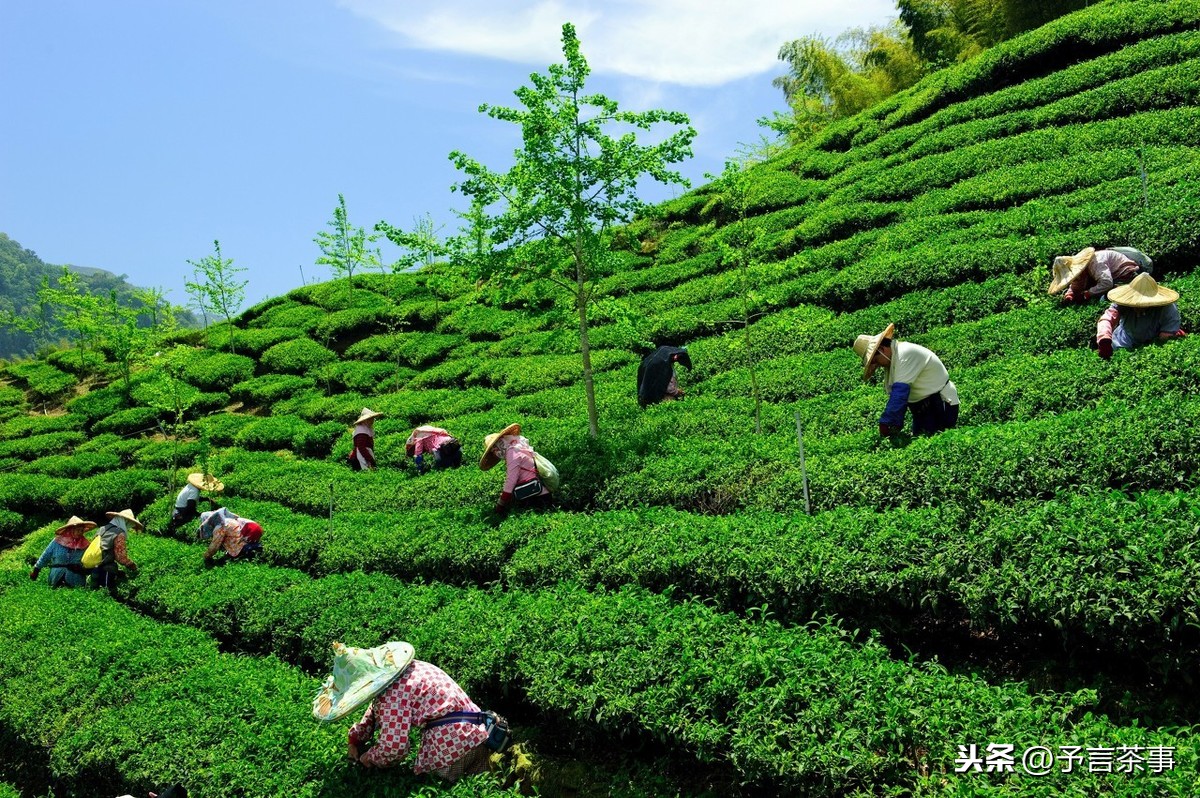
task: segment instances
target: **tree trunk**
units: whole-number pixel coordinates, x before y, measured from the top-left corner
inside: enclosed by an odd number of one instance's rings
[[[754,418],[756,434],[761,434],[761,399],[752,348],[752,339],[750,327],[751,322],[748,296],[749,286],[747,265],[743,260],[742,267],[742,297],[744,338],[746,359],[750,375],[752,394],[755,403]]]
[[[598,415],[596,406],[587,321],[587,298],[584,277],[584,262],[581,242],[576,238],[574,253],[576,265],[576,304],[579,317],[580,339],[584,382],[588,414],[589,436],[593,439],[598,438]]]

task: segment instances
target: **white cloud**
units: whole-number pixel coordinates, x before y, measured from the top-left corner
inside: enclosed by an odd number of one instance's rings
[[[441,0],[429,4],[400,0],[338,0],[339,5],[394,32],[405,47],[495,58],[538,66],[561,60],[561,25],[568,20],[575,24],[589,65],[597,73],[689,86],[715,86],[776,68],[779,45],[804,35],[819,34],[832,37],[851,27],[880,25],[896,15],[894,0],[857,0],[838,2],[823,0],[543,0]]]

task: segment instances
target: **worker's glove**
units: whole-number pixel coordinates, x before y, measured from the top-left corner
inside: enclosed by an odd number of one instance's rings
[[[1101,359],[1108,361],[1112,356],[1113,350],[1112,340],[1107,338],[1098,341],[1098,353]]]
[[[31,581],[36,581],[39,576],[39,568],[33,568],[30,573],[30,577]]]
[[[894,430],[890,425],[881,422],[879,425],[879,434],[884,437],[889,437],[893,434]]]
[[[1070,305],[1077,304],[1079,300],[1078,295],[1071,294],[1071,295],[1064,294],[1060,300],[1060,304],[1065,306]]]
[[[1187,333],[1181,328],[1175,332],[1175,337],[1182,338],[1187,336]]]

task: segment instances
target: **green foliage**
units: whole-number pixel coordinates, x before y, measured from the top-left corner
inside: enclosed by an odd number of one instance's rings
[[[37,402],[52,401],[60,397],[76,384],[76,378],[59,370],[48,364],[40,362],[30,362],[10,365],[5,369],[7,375],[24,384],[29,392],[32,401]]]
[[[84,441],[87,437],[80,431],[64,431],[29,435],[14,439],[0,441],[0,458],[17,458],[25,460],[33,460],[46,455],[55,455],[71,449]]]
[[[203,390],[227,390],[237,383],[247,380],[254,374],[255,361],[246,356],[205,350],[193,350],[190,354],[179,359],[180,376],[189,383]]]
[[[93,431],[97,433],[111,432],[120,435],[125,435],[155,431],[159,428],[160,411],[150,407],[134,407],[118,411],[96,422],[93,426]]]
[[[314,387],[314,381],[310,378],[292,375],[271,373],[240,382],[232,386],[229,391],[231,398],[252,406],[270,406],[300,391]]]
[[[417,333],[401,333],[374,335],[355,343],[346,350],[345,355],[352,358],[373,361],[393,361],[417,368],[421,368],[442,359],[447,352],[464,343],[464,336],[455,334]]]
[[[195,299],[198,309],[207,316],[209,312],[223,316],[230,332],[228,343],[230,354],[235,353],[235,344],[232,334],[232,319],[244,300],[247,281],[238,279],[246,268],[233,266],[233,259],[222,258],[219,241],[214,240],[214,254],[205,257],[198,261],[186,261],[193,267],[195,280],[187,282],[188,291]]]
[[[344,197],[340,192],[333,217],[327,225],[332,230],[318,232],[315,240],[322,253],[315,263],[329,266],[335,278],[346,276],[352,285],[355,268],[363,269],[382,266],[379,257],[369,246],[379,237],[375,235],[368,235],[363,227],[354,228],[349,222]]]
[[[272,346],[262,355],[261,362],[271,370],[291,374],[311,374],[321,367],[337,360],[337,355],[309,338],[299,338]]]

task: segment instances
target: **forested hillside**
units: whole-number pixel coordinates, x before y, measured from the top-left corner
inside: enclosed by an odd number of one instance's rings
[[[1177,291],[1185,330],[1200,323],[1200,4],[1190,1],[1097,3],[944,71],[779,157],[665,203],[617,233],[590,332],[601,437],[588,438],[574,308],[551,287],[498,295],[449,266],[306,286],[248,309],[233,325],[180,333],[127,396],[108,364],[60,355],[0,371],[0,531],[10,547],[0,562],[0,778],[29,795],[106,795],[179,779],[195,796],[512,795],[534,783],[545,795],[693,796],[1062,795],[1189,796],[1199,793],[1196,676],[1200,655],[1200,334],[1101,358],[1089,346],[1102,305],[1065,306],[1046,294],[1052,257],[1092,246],[1134,245],[1152,256],[1161,282]],[[398,771],[366,772],[345,760],[346,722],[317,726],[309,702],[330,666],[332,641],[367,646],[402,638],[460,682],[477,702],[506,714],[531,757],[518,786],[481,775],[451,787]],[[851,342],[887,326],[940,354],[963,399],[959,427],[928,438],[878,436],[884,388],[865,383]],[[50,590],[28,570],[66,516],[92,518],[130,506],[148,526],[128,543],[141,572],[118,593]],[[182,475],[199,468],[225,481],[224,504],[264,526],[264,559],[205,570],[192,530],[165,531]],[[484,437],[513,422],[564,477],[554,510],[493,515],[504,476],[475,467]],[[634,390],[640,343],[687,343],[694,368],[678,370],[686,399],[639,408]],[[417,476],[402,444],[416,424],[443,426],[464,442],[464,467]],[[349,471],[350,426],[364,406],[379,411],[375,472]],[[156,399],[165,383],[188,398],[172,410]],[[1022,754],[1045,748],[1054,759],[1039,773]],[[751,364],[763,404],[756,434]]]
[[[41,346],[60,343],[68,336],[52,314],[44,316],[37,297],[44,279],[48,279],[51,286],[57,286],[63,267],[45,263],[33,252],[0,231],[0,360],[32,355]],[[126,282],[124,276],[117,276],[103,269],[71,266],[71,270],[80,277],[82,289],[103,298],[115,289],[122,304],[137,304],[132,295],[134,287]],[[8,323],[13,316],[40,323],[42,328],[26,330]],[[181,309],[176,313],[180,323],[186,326],[199,326],[191,311]]]

